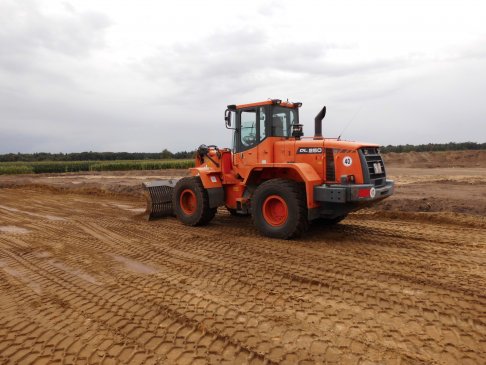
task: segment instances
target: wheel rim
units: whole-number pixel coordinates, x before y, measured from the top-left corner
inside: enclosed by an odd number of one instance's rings
[[[191,215],[196,211],[197,205],[197,201],[195,193],[190,189],[185,189],[180,195],[180,206],[183,212],[187,215]]]
[[[264,200],[263,207],[263,216],[266,222],[272,226],[280,226],[284,224],[287,220],[288,216],[288,209],[287,204],[283,198],[277,195],[271,195]]]

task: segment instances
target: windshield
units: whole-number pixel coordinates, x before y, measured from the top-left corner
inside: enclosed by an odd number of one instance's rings
[[[289,137],[291,132],[291,124],[298,124],[298,110],[279,106],[274,106],[272,114],[272,135],[274,136]]]

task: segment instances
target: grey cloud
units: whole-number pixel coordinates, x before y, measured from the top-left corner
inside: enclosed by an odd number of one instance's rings
[[[278,13],[283,11],[285,9],[285,5],[282,1],[266,1],[261,5],[260,6],[258,12],[262,15],[266,17],[270,17]]]
[[[458,54],[455,58],[462,59],[481,59],[486,58],[486,37],[484,37],[484,38],[471,44],[466,47],[462,47],[458,50]]]
[[[111,23],[104,14],[80,12],[67,3],[56,16],[43,11],[43,7],[34,1],[22,0],[16,1],[2,0],[0,4],[0,139],[0,152],[109,150],[150,151],[191,149],[202,143],[228,146],[231,142],[230,132],[223,128],[222,113],[226,104],[261,100],[269,97],[288,98],[304,102],[301,115],[307,136],[311,134],[313,118],[324,102],[329,107],[324,126],[327,136],[337,136],[353,115],[358,114],[352,126],[345,132],[345,137],[381,143],[411,143],[484,138],[485,134],[483,116],[485,112],[481,97],[485,94],[484,67],[481,61],[486,53],[485,44],[470,44],[429,53],[413,53],[379,59],[361,49],[371,61],[359,61],[351,57],[362,43],[335,44],[324,38],[314,42],[282,39],[277,44],[271,37],[278,29],[263,30],[256,25],[264,17],[278,18],[284,11],[278,3],[263,5],[250,16],[236,19],[235,24],[244,24],[244,28],[223,28],[204,38],[195,33],[193,40],[159,48],[148,42],[154,53],[141,62],[115,59],[104,48],[104,36]],[[461,116],[451,117],[451,109],[461,109]],[[348,62],[335,62],[335,51]],[[108,64],[99,64],[93,55],[107,60]],[[454,100],[445,103],[443,99],[454,96]],[[463,128],[462,122],[474,128]]]
[[[103,14],[91,12],[85,13],[78,13],[74,9],[68,10],[61,16],[48,15],[40,11],[36,2],[27,0],[11,1],[6,0],[0,3],[0,53],[0,67],[11,72],[39,71],[39,67],[36,63],[37,58],[43,57],[47,54],[56,54],[60,56],[77,57],[87,56],[90,51],[103,46],[103,32],[110,24],[108,18]]]
[[[117,110],[113,104],[104,103],[102,107],[91,101],[84,101],[74,98],[61,99],[57,94],[51,97],[38,98],[12,91],[4,92],[0,91],[0,153],[24,151],[65,151],[104,150],[117,149],[116,144],[120,145],[132,139],[139,142],[143,140],[137,130],[137,118],[133,111]],[[140,130],[144,130],[143,126]]]
[[[172,95],[183,98],[206,94],[205,90],[212,90],[212,96],[217,95],[240,94],[262,86],[276,78],[276,81],[282,81],[276,74],[292,74],[302,78],[317,77],[342,77],[360,73],[381,72],[407,66],[407,61],[394,58],[365,62],[334,63],[327,59],[327,53],[337,48],[343,51],[354,49],[349,45],[339,45],[323,42],[292,42],[276,43],[271,41],[265,32],[255,29],[251,30],[242,29],[224,33],[218,33],[201,40],[160,49],[158,53],[147,59],[144,65],[144,71],[148,77],[160,83],[177,85],[172,90]]]
[[[78,85],[79,75],[73,70],[79,70],[79,65],[88,59],[92,51],[103,47],[104,32],[109,25],[108,18],[102,14],[90,12],[79,12],[68,6],[55,15],[43,12],[36,0],[0,1],[0,90],[0,148],[3,152],[33,150],[56,146],[70,145],[74,148],[78,139],[73,137],[84,129],[78,126],[85,124],[85,130],[90,128],[89,121],[104,118],[96,112],[97,106],[94,102],[88,106],[82,88]]]

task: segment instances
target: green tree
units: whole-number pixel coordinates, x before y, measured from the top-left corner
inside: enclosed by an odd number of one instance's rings
[[[159,158],[164,159],[172,159],[174,157],[173,153],[168,150],[169,149],[164,149],[161,153],[161,157]]]

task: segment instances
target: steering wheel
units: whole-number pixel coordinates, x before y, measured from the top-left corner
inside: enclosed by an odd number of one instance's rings
[[[254,134],[250,134],[248,135],[243,137],[242,140],[245,144],[247,146],[249,146],[255,143],[256,139],[256,135]]]

